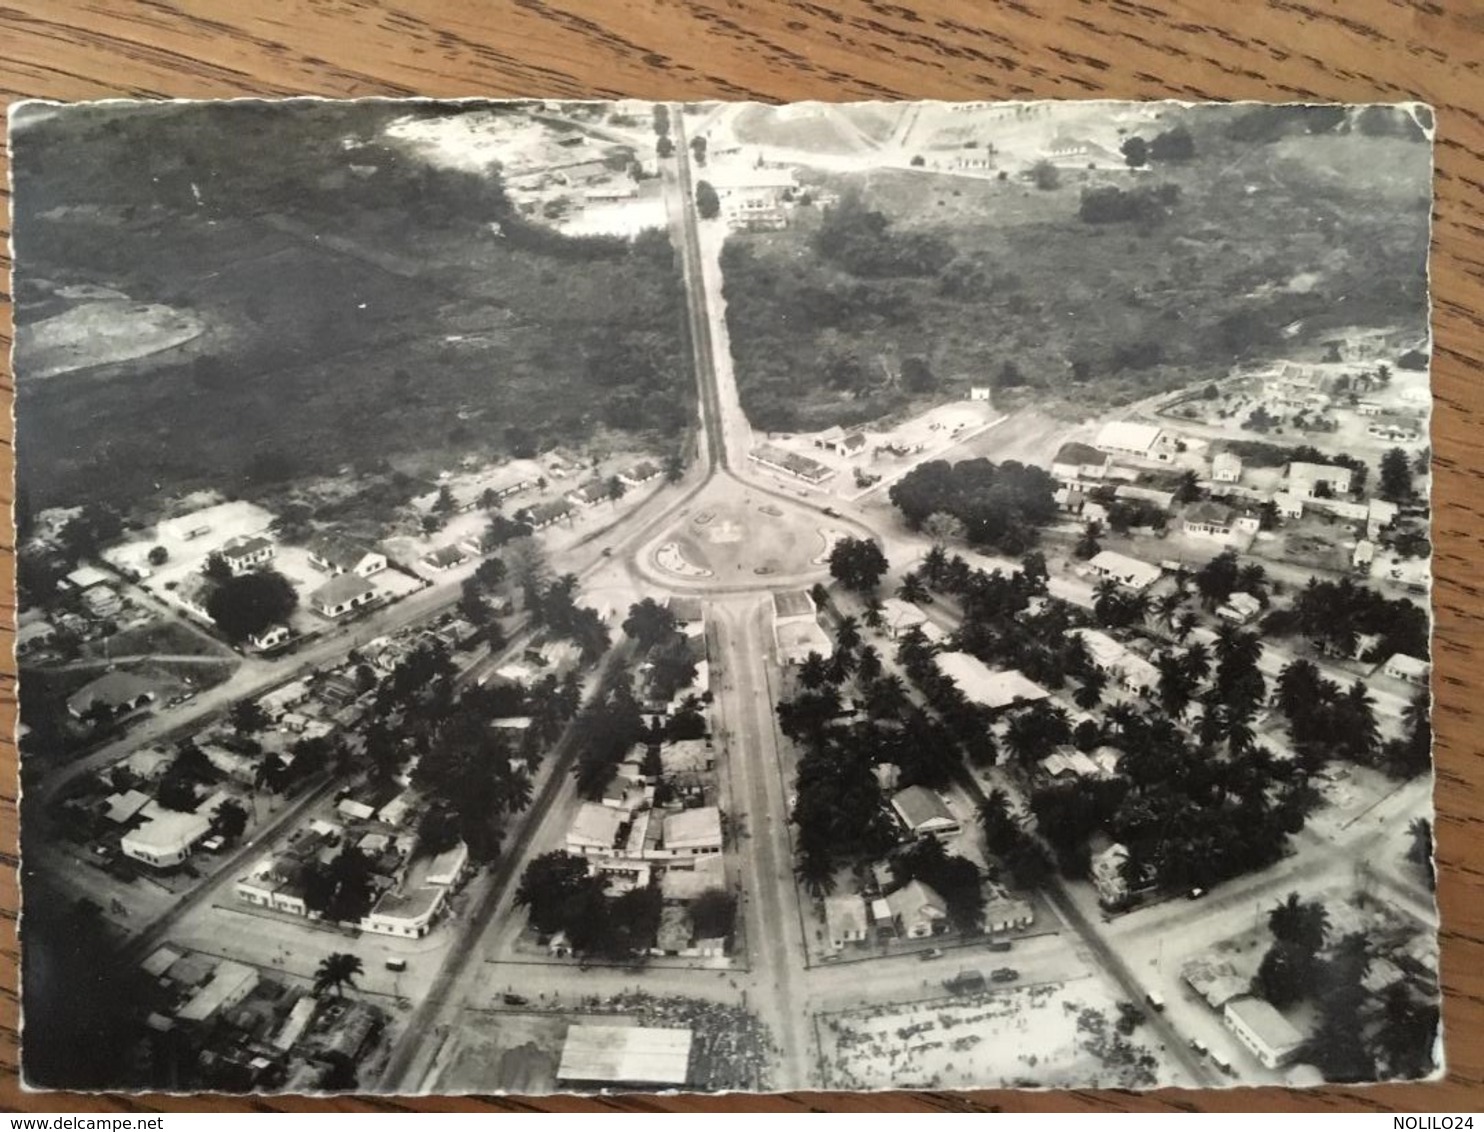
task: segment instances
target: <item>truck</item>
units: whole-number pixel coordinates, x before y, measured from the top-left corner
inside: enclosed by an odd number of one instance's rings
[[[964,969],[943,982],[944,987],[954,994],[966,995],[983,991],[987,985],[985,978],[980,971],[972,969]]]

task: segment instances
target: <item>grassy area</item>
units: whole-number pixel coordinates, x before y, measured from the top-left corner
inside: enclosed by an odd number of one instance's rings
[[[25,349],[19,350],[20,475],[35,508],[93,499],[125,507],[207,486],[260,498],[307,477],[384,471],[399,454],[415,454],[432,466],[581,440],[605,425],[644,435],[646,447],[675,444],[686,425],[691,388],[680,284],[666,237],[567,239],[515,219],[498,178],[432,166],[381,132],[405,106],[163,106],[85,109],[22,122],[16,132],[17,322],[23,327],[67,309],[77,285],[107,286],[135,300],[192,312],[207,324],[200,340],[141,359],[27,382]],[[594,382],[608,386],[603,401],[591,396]]]
[[[1353,132],[1252,141],[1228,136],[1234,110],[1186,110],[1197,157],[1145,171],[1061,169],[1057,187],[1042,191],[1020,176],[977,178],[915,170],[809,175],[808,180],[859,197],[865,210],[883,214],[892,240],[931,235],[947,242],[954,256],[940,270],[855,273],[817,249],[818,210],[796,207],[788,231],[732,236],[726,261],[729,322],[744,406],[762,428],[786,429],[858,421],[923,393],[902,387],[902,361],[913,356],[927,361],[936,394],[992,383],[1002,403],[1033,390],[1041,401],[1059,395],[1079,413],[1224,373],[1235,362],[1294,355],[1340,326],[1396,326],[1421,333],[1425,325],[1430,165],[1425,142]],[[1153,220],[1089,224],[1078,215],[1087,188],[1173,185],[1179,196]],[[862,378],[841,380],[840,355],[854,354]]]

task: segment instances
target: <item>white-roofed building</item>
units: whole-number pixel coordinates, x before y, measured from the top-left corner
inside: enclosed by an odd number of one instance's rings
[[[687,1084],[693,1034],[690,1029],[614,1025],[573,1024],[568,1027],[556,1076],[559,1084],[600,1088],[616,1086],[678,1088]]]
[[[1418,685],[1425,685],[1429,682],[1430,672],[1430,665],[1427,661],[1405,654],[1398,653],[1393,655],[1381,666],[1384,674],[1395,679]]]
[[[1225,452],[1216,455],[1212,462],[1212,481],[1221,484],[1237,484],[1241,479],[1243,463],[1240,457],[1233,453]]]
[[[663,846],[667,855],[673,858],[681,858],[720,853],[722,846],[722,830],[720,810],[715,805],[672,813],[665,818],[663,828]]]
[[[773,632],[778,663],[785,666],[801,664],[811,652],[826,656],[832,651],[833,641],[818,623],[815,602],[806,590],[774,592],[773,599]]]
[[[157,868],[170,868],[180,865],[189,857],[193,848],[209,832],[211,802],[202,805],[198,813],[179,812],[165,808],[151,801],[139,811],[146,819],[141,826],[124,835],[119,846],[125,856]]]
[[[920,627],[928,621],[927,614],[918,606],[895,597],[888,597],[881,602],[883,623],[887,633],[892,639],[896,639],[915,627]]]
[[[1223,1008],[1223,1018],[1228,1028],[1257,1058],[1268,1069],[1277,1069],[1292,1061],[1306,1041],[1305,1036],[1267,1001],[1255,997],[1245,996],[1229,1000]]]
[[[969,653],[952,651],[939,654],[936,658],[939,671],[953,681],[968,699],[995,710],[1005,709],[1020,703],[1028,703],[1047,698],[1050,693],[1015,670],[993,670]]]
[[[1289,463],[1287,470],[1287,489],[1289,493],[1305,499],[1320,497],[1322,490],[1337,495],[1348,493],[1351,488],[1352,470],[1346,466],[1317,464],[1304,462]]]
[[[1126,421],[1116,421],[1105,424],[1099,431],[1092,446],[1113,455],[1169,462],[1174,447],[1168,442],[1164,431],[1157,425]]]
[[[206,1023],[223,1010],[238,1005],[256,988],[259,980],[258,972],[252,967],[230,960],[222,960],[216,967],[208,981],[195,992],[175,1014],[180,1022]]]
[[[1145,590],[1160,578],[1162,572],[1158,566],[1114,551],[1103,550],[1087,562],[1089,567],[1098,577],[1112,580],[1123,586],[1136,590]]]
[[[942,838],[957,834],[961,829],[961,824],[941,795],[919,784],[899,791],[892,797],[891,805],[904,827],[915,836],[932,836]]]
[[[839,952],[848,944],[866,942],[869,936],[869,916],[864,897],[858,893],[826,895],[824,902],[827,941],[832,951]]]
[[[617,852],[618,834],[626,819],[625,813],[597,802],[583,802],[565,836],[565,847],[567,852],[583,856],[614,856]]]
[[[793,169],[762,167],[732,163],[703,169],[697,181],[708,181],[717,193],[721,217],[732,230],[777,229],[787,226],[786,198],[798,187]]]

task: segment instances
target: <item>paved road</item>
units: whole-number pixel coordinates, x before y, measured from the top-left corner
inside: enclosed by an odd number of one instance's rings
[[[719,654],[712,676],[717,716],[725,732],[719,737],[734,787],[732,825],[739,830],[738,853],[745,866],[743,913],[754,994],[751,1005],[771,1030],[781,1052],[774,1085],[781,1090],[808,1087],[813,1049],[802,1004],[801,967],[805,953],[799,901],[787,828],[788,807],[780,774],[772,688],[769,681],[771,640],[763,626],[767,604],[755,596],[711,605]]]

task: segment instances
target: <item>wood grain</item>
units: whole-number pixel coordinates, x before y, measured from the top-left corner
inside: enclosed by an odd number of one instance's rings
[[[17,996],[15,750],[6,740],[0,803],[0,1107],[28,1110],[242,1110],[725,1111],[1265,1110],[1462,1111],[1478,1107],[1484,1084],[1484,721],[1475,709],[1484,588],[1484,214],[1484,8],[1477,3],[1388,0],[1006,0],[1002,2],[847,0],[497,0],[253,0],[15,0],[0,7],[0,93],[8,101],[24,98],[319,96],[485,96],[806,99],[1147,98],[1429,102],[1438,113],[1432,279],[1434,308],[1437,806],[1448,1078],[1439,1084],[1356,1089],[1029,1093],[1009,1091],[701,1097],[269,1100],[21,1093],[16,1072]],[[13,624],[13,534],[4,508],[0,561],[7,625]],[[8,638],[0,678],[0,729],[11,734],[16,677]],[[0,413],[0,483],[11,489],[10,412]],[[8,367],[0,391],[14,394]]]

